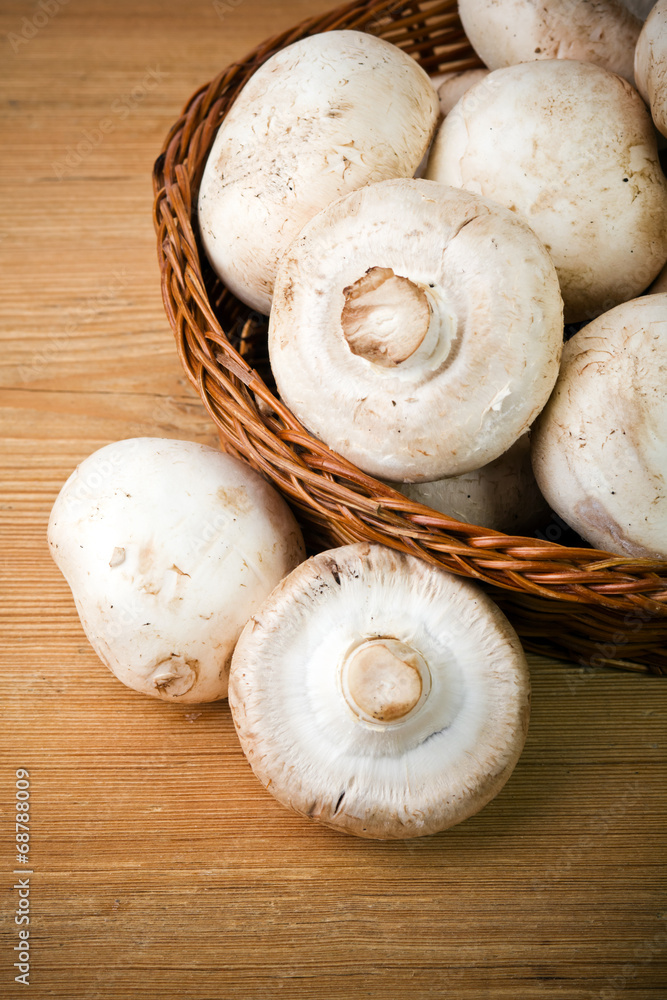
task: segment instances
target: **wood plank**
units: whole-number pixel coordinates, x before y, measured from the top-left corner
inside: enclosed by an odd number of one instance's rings
[[[664,999],[667,979],[667,913],[664,866],[667,685],[663,680],[580,668],[532,655],[533,713],[526,750],[503,792],[478,815],[444,834],[396,844],[364,841],[326,830],[284,810],[256,781],[240,749],[227,705],[171,706],[129,692],[101,665],[85,638],[70,593],[47,551],[46,525],[57,491],[80,460],[109,441],[141,434],[180,437],[216,445],[216,431],[181,370],[161,302],[151,207],[150,169],[165,134],[193,90],[269,35],[329,8],[322,0],[193,1],[45,0],[45,5],[6,0],[0,12],[4,48],[0,98],[3,133],[0,202],[0,657],[0,820],[1,846],[0,997],[20,996],[23,985],[15,983],[17,879],[30,878],[31,990],[37,998],[262,1000],[270,993],[302,998],[516,1000]],[[30,867],[15,860],[16,769],[30,771]],[[90,150],[84,144],[107,118],[112,127]],[[45,19],[31,39],[17,42],[26,27]]]

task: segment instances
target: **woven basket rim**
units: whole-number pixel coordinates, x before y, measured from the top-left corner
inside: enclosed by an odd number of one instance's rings
[[[514,536],[454,520],[408,498],[363,472],[311,436],[276,396],[242,350],[245,335],[261,321],[218,283],[210,296],[211,270],[200,247],[196,227],[196,192],[204,161],[220,122],[247,78],[276,50],[310,33],[350,26],[393,37],[432,71],[482,65],[470,47],[458,19],[456,0],[415,0],[399,4],[394,0],[369,0],[365,3],[347,3],[268,39],[193,93],[166,137],[153,171],[155,224],[163,299],[183,368],[206,407],[226,449],[240,456],[272,481],[300,516],[324,536],[328,547],[356,540],[381,541],[462,575],[479,580],[500,595],[559,602],[571,609],[608,612],[610,627],[640,613],[645,619],[644,630],[657,623],[656,638],[647,640],[650,648],[667,644],[667,560],[630,558],[587,547],[572,547],[531,536]],[[241,338],[238,350],[220,316],[233,317]],[[445,56],[441,56],[430,32],[435,23]]]

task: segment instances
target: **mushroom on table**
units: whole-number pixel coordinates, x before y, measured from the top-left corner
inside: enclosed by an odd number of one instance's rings
[[[529,717],[529,674],[523,650],[510,624],[480,587],[417,558],[375,544],[357,543],[317,554],[286,577],[248,622],[236,646],[230,674],[229,703],[242,747],[257,777],[281,803],[323,824],[364,838],[387,839],[415,837],[440,832],[476,813],[498,793],[511,774],[524,745]]]
[[[192,441],[154,438],[130,438],[105,446],[82,461],[63,486],[52,509],[47,536],[53,558],[70,585],[83,628],[99,657],[126,686],[160,699],[188,703],[226,698],[229,662],[237,637],[249,617],[283,576],[306,556],[300,529],[284,499],[259,474],[238,459]]]

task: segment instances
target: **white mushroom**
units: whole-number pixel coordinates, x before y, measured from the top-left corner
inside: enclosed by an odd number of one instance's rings
[[[438,100],[430,79],[414,59],[395,46],[363,31],[339,30],[309,36],[277,52],[260,67],[243,88],[220,127],[207,160],[199,191],[199,218],[201,237],[207,254],[216,272],[241,300],[262,312],[269,313],[276,267],[280,255],[310,217],[335,198],[369,183],[389,178],[413,176],[428,149],[438,118]]]
[[[84,460],[65,483],[53,507],[47,535],[53,557],[70,586],[84,630],[99,657],[124,684],[147,695],[178,702],[204,702],[226,697],[230,656],[243,625],[269,592],[305,556],[301,534],[292,514],[278,493],[247,465],[216,450],[188,441],[136,437],[108,445]]]
[[[635,72],[637,88],[649,107],[656,127],[667,138],[667,0],[658,0],[647,18],[639,36],[635,53]]]
[[[576,0],[488,0],[459,0],[459,12],[464,29],[476,52],[491,70],[533,60],[568,59],[595,63],[633,83],[634,50],[642,23],[618,0],[596,0],[592,3]]]
[[[667,558],[667,294],[647,295],[618,306],[581,329],[565,345],[560,376],[552,397],[532,429],[533,464],[537,481],[545,497],[563,520],[597,548],[626,556]]]
[[[503,455],[481,468],[462,475],[419,484],[392,484],[405,496],[459,521],[489,528],[512,535],[529,533],[549,519],[549,506],[539,490],[533,473],[530,455],[530,432],[526,432]]]
[[[444,117],[450,112],[461,96],[475,84],[486,78],[490,71],[486,68],[476,68],[467,70],[445,74],[437,89],[441,113]]]
[[[326,825],[366,838],[387,839],[422,836],[446,829],[477,812],[499,792],[517,762],[525,740],[529,713],[529,676],[522,648],[508,621],[476,584],[384,547],[359,543],[321,553],[301,565],[278,586],[244,629],[233,656],[228,697],[241,745],[257,777],[281,803]]]
[[[371,475],[395,481],[421,481],[473,470],[501,455],[528,427],[546,401],[557,376],[563,334],[562,305],[555,270],[547,252],[527,226],[508,210],[471,194],[422,180],[393,180],[366,187],[330,205],[307,224],[280,261],[269,328],[269,347],[272,369],[283,400],[314,435]]]
[[[526,219],[550,252],[559,275],[567,322],[588,320],[621,302],[641,294],[667,260],[667,183],[659,162],[654,129],[643,101],[632,87],[619,77],[591,64],[567,60],[546,60],[498,69],[465,93],[436,135],[425,176],[478,193],[505,205]]]

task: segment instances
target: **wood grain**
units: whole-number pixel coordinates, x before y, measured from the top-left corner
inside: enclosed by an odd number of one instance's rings
[[[507,787],[482,813],[446,834],[389,845],[362,841],[319,828],[281,808],[257,782],[239,749],[226,703],[182,708],[143,698],[124,688],[102,666],[84,638],[68,588],[49,557],[44,535],[57,491],[79,460],[109,441],[145,433],[216,443],[216,432],[180,369],[162,307],[151,217],[150,169],[166,132],[193,90],[268,35],[330,6],[320,0],[209,2],[75,0],[40,4],[6,0],[2,8],[0,283],[3,307],[0,325],[0,635],[2,725],[0,729],[1,877],[0,998],[18,996],[26,989],[14,982],[16,889],[14,835],[16,768],[29,769],[31,787],[31,993],[40,998],[259,1000],[269,993],[302,998],[536,1000],[544,998],[666,1000],[667,908],[664,871],[667,685],[662,680],[579,668],[532,656],[533,714],[527,748]]]

